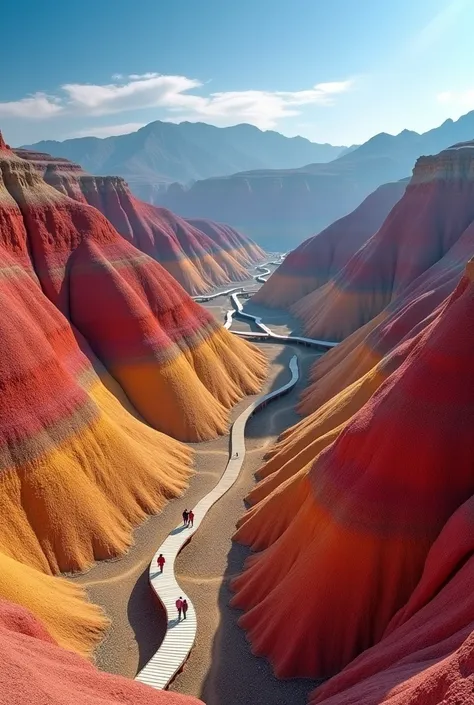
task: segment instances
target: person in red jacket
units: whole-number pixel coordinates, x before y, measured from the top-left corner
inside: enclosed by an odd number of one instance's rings
[[[188,528],[193,526],[194,516],[194,514],[192,510],[189,510],[188,515]]]
[[[160,571],[160,573],[163,573],[163,568],[166,561],[165,560],[164,556],[161,554],[159,554],[157,561]]]
[[[186,599],[185,598],[182,602],[182,609],[184,621],[186,619],[186,615],[188,608],[188,604]]]
[[[176,601],[176,606],[178,613],[178,621],[182,620],[181,619],[181,614],[183,607],[183,601],[181,595]]]

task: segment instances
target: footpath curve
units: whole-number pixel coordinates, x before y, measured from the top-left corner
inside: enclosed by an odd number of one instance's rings
[[[294,336],[278,334],[272,331],[268,326],[263,323],[261,318],[250,314],[243,311],[243,307],[238,297],[240,292],[235,292],[230,295],[234,308],[227,311],[225,319],[224,327],[230,330],[233,320],[233,316],[236,314],[243,318],[251,319],[260,328],[262,332],[254,332],[230,331],[234,334],[249,340],[254,340],[262,342],[266,340],[276,340],[280,342],[284,342],[300,344],[307,347],[326,348],[333,348],[339,344],[335,342],[326,341],[299,336]]]
[[[197,619],[194,606],[189,598],[180,587],[175,576],[175,560],[179,553],[197,531],[210,508],[226,493],[238,478],[245,458],[245,429],[247,421],[259,410],[265,407],[269,401],[276,399],[289,392],[296,384],[299,378],[298,358],[294,354],[288,363],[291,377],[288,382],[272,392],[261,396],[239,415],[231,427],[230,438],[229,460],[219,482],[194,508],[194,527],[187,529],[181,525],[173,529],[157,550],[150,564],[149,573],[150,586],[165,609],[168,622],[165,637],[160,647],[151,659],[137,675],[135,679],[156,689],[166,688],[185,662],[194,644],[197,628]],[[189,606],[186,621],[177,622],[175,603],[179,596],[186,598]],[[166,558],[164,573],[160,573],[157,564],[157,558],[160,553]]]

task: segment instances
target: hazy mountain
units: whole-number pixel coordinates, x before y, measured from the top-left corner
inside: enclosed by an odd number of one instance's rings
[[[63,141],[44,141],[31,145],[23,145],[27,149],[48,153],[57,157],[64,157],[78,163],[88,172],[98,175],[114,174],[124,177],[138,194],[150,200],[154,190],[164,184],[174,182],[188,183],[214,176],[221,176],[245,170],[262,169],[282,169],[299,167],[309,162],[327,162],[339,156],[346,148],[312,142],[302,137],[289,138],[273,131],[263,131],[251,125],[245,124],[224,128],[220,128],[206,124],[185,122],[180,124],[156,121],[131,134],[105,138],[87,137]]]
[[[246,171],[229,176],[198,181],[188,188],[174,184],[165,192],[157,196],[156,203],[167,206],[181,215],[205,217],[228,222],[256,239],[262,246],[272,249],[290,249],[312,234],[326,227],[332,222],[350,212],[378,186],[410,175],[418,157],[437,153],[453,144],[474,138],[474,110],[455,122],[450,119],[437,128],[422,134],[406,130],[395,136],[384,133],[380,133],[355,149],[349,148],[338,158],[326,164],[314,163],[297,169],[261,170]]]

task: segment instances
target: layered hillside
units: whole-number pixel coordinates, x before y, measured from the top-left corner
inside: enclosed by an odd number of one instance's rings
[[[169,436],[186,440],[211,438],[227,429],[229,408],[247,392],[257,392],[265,372],[265,359],[256,349],[226,332],[204,309],[197,305],[159,264],[123,239],[96,209],[67,197],[46,184],[31,164],[18,158],[0,140],[0,301],[3,314],[0,320],[2,409],[0,416],[0,515],[9,519],[0,523],[0,596],[30,607],[64,646],[86,653],[104,628],[104,619],[92,608],[83,608],[79,591],[66,589],[49,576],[62,571],[82,570],[98,560],[123,554],[131,545],[133,527],[184,491],[190,474],[191,451]]]
[[[392,208],[402,196],[406,187],[406,182],[393,182],[382,186],[369,196],[350,214],[340,219],[318,234],[306,240],[288,255],[279,267],[253,297],[253,301],[268,307],[283,308],[287,307],[321,286],[334,276],[380,227]]]
[[[448,120],[440,126],[421,135],[406,130],[395,136],[383,133],[375,136],[358,148],[345,153],[327,164],[306,162],[306,166],[296,169],[265,169],[228,172],[228,176],[203,179],[184,187],[180,184],[174,184],[156,194],[154,202],[167,207],[183,216],[198,216],[224,221],[245,232],[268,250],[291,251],[311,233],[318,232],[353,210],[380,185],[408,177],[416,160],[423,155],[433,155],[455,143],[472,139],[474,132],[474,110],[456,121]]]
[[[201,700],[164,691],[158,691],[131,680],[100,672],[84,659],[61,648],[39,622],[28,611],[6,602],[0,602],[0,658],[2,665],[0,672],[0,704],[5,705],[23,705],[30,703],[41,705],[117,705],[202,705]]]
[[[431,565],[427,559],[436,548],[436,540],[448,520],[474,493],[471,460],[474,449],[471,429],[474,422],[473,375],[474,329],[471,316],[474,303],[474,262],[470,262],[456,290],[424,321],[360,380],[339,393],[287,434],[260,474],[265,479],[249,498],[254,505],[242,519],[235,538],[260,552],[247,561],[245,572],[233,581],[233,604],[246,610],[240,621],[247,631],[255,653],[269,658],[278,676],[332,677],[364,650],[381,641],[412,615],[394,617],[419,591],[426,597],[427,586],[436,593],[432,575],[425,584],[422,577]],[[471,618],[461,604],[450,611],[467,622],[450,624],[449,615],[440,616],[437,624],[457,637],[449,643],[438,644],[435,623],[425,633],[435,655],[446,652],[452,656],[451,675],[456,675],[456,647],[461,646]],[[446,542],[437,555],[453,570],[459,554],[447,561]],[[435,562],[439,587],[452,573]],[[420,644],[414,633],[403,645],[416,651]],[[450,671],[445,662],[438,673]],[[393,703],[413,702],[394,698]],[[366,692],[371,699],[373,683]],[[406,659],[415,668],[416,659]]]
[[[424,157],[418,160],[410,183],[401,199],[392,210],[382,226],[330,281],[296,303],[290,310],[303,321],[305,332],[314,337],[331,340],[342,340],[376,316],[411,284],[445,255],[456,243],[474,219],[474,148],[472,144],[459,148],[453,147],[434,157]]]
[[[187,183],[199,179],[228,174],[250,169],[295,168],[311,162],[328,162],[344,152],[345,148],[331,145],[314,143],[300,136],[289,138],[273,131],[263,131],[250,124],[244,124],[223,128],[201,123],[182,122],[178,124],[167,122],[155,121],[133,133],[100,139],[95,137],[70,139],[63,142],[45,141],[26,147],[35,151],[47,152],[82,164],[87,171],[94,174],[116,174],[125,178],[139,197],[149,201],[160,192],[160,186],[176,181]]]
[[[474,690],[474,610],[472,598],[472,582],[474,578],[474,507],[472,496],[451,517],[428,553],[423,574],[415,590],[405,606],[397,613],[389,625],[380,643],[360,656],[341,672],[313,693],[309,701],[311,705],[352,705],[357,702],[366,705],[427,705],[471,703]]]
[[[263,259],[265,254],[257,245],[243,235],[224,225],[210,222],[203,224],[203,229],[176,216],[166,209],[154,207],[135,198],[122,178],[116,177],[94,177],[83,172],[81,167],[66,160],[52,157],[48,154],[16,149],[17,156],[32,162],[47,183],[62,193],[80,202],[92,205],[104,214],[121,235],[140,250],[160,262],[190,294],[195,295],[232,282],[248,279],[249,275],[245,268]]]

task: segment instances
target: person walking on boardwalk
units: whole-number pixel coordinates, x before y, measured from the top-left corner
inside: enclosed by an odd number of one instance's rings
[[[160,571],[160,573],[163,573],[163,568],[166,561],[165,560],[164,556],[161,554],[159,554],[159,556],[157,560],[157,563],[159,567]]]
[[[185,509],[182,514],[183,519],[183,523],[185,527],[188,525],[188,520],[189,514],[187,509]]]
[[[188,514],[188,527],[192,527],[193,525],[194,518],[194,514],[192,510],[190,510]]]
[[[183,619],[186,620],[186,615],[188,608],[188,604],[186,599],[185,598],[182,602],[182,605]]]
[[[178,621],[182,620],[181,619],[181,613],[183,609],[183,601],[181,595],[176,601],[176,606],[178,613]]]

